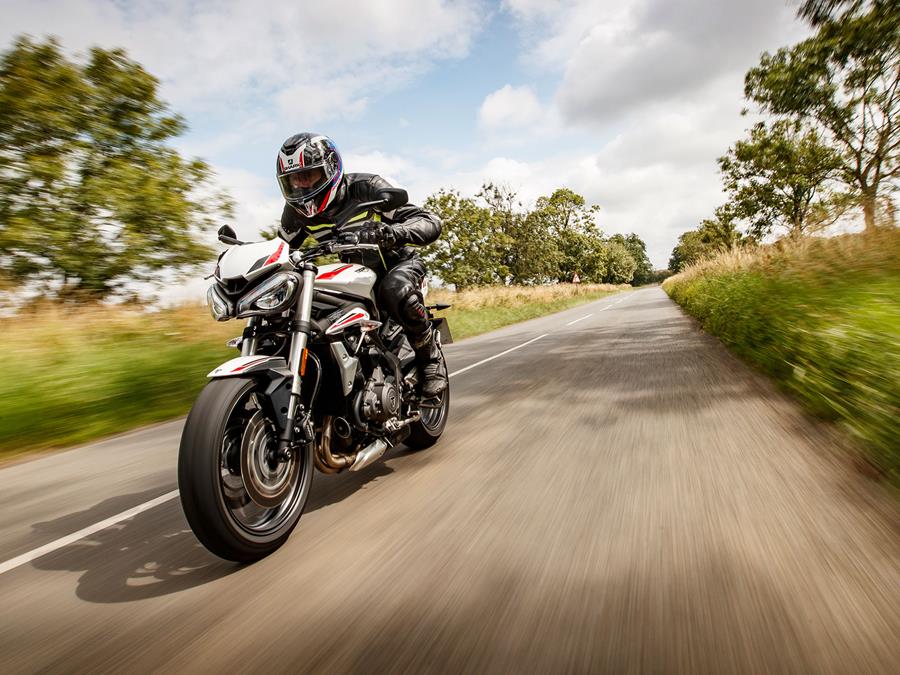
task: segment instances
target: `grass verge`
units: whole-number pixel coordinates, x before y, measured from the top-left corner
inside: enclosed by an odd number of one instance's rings
[[[869,235],[849,235],[827,239],[814,238],[748,252],[725,253],[669,279],[663,285],[668,294],[739,355],[773,377],[817,416],[837,423],[858,440],[876,466],[896,485],[900,484],[900,229],[886,229]]]
[[[216,323],[201,306],[186,306],[154,313],[122,307],[65,308],[45,304],[10,318],[0,319],[0,347],[7,360],[6,376],[0,382],[0,459],[31,450],[68,446],[185,414],[205,382],[205,374],[217,364],[237,354],[223,343],[241,332],[243,322]],[[596,299],[628,287],[585,284],[530,288],[479,288],[455,294],[437,290],[427,298],[429,302],[450,302],[454,308],[445,312],[456,340]]]
[[[438,316],[447,317],[454,340],[459,340],[533,318],[564,310],[583,303],[595,300],[632,287],[601,284],[560,284],[552,286],[526,287],[481,287],[455,293],[437,289],[428,295],[427,304],[439,302],[452,304],[451,309],[443,311]]]

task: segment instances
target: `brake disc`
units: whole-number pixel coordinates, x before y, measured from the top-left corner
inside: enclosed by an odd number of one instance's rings
[[[271,508],[279,506],[291,492],[292,487],[295,483],[299,465],[295,454],[285,461],[279,461],[275,458],[277,446],[277,437],[273,426],[265,418],[262,411],[256,411],[248,422],[243,434],[241,445],[241,476],[246,490],[253,502],[262,507]]]

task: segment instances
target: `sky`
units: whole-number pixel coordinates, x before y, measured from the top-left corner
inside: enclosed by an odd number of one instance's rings
[[[161,81],[160,96],[186,118],[190,131],[173,142],[183,153],[205,159],[238,204],[233,222],[240,237],[250,238],[279,218],[282,202],[274,176],[275,155],[284,138],[303,130],[332,136],[345,159],[345,170],[378,173],[407,189],[414,204],[442,187],[473,196],[484,181],[504,182],[516,191],[526,206],[559,187],[569,187],[600,207],[599,224],[606,234],[635,232],[646,242],[653,267],[664,268],[680,233],[694,228],[724,201],[716,161],[756,121],[752,113],[743,117],[743,75],[765,52],[796,42],[807,34],[792,0],[501,0],[349,0],[273,2],[186,0],[0,0],[0,49],[8,49],[16,35],[57,36],[75,58],[91,46],[120,47]]]

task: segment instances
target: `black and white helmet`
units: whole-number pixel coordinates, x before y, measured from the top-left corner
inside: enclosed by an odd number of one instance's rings
[[[342,159],[333,141],[325,135],[310,133],[300,133],[289,137],[283,144],[279,151],[276,164],[276,173],[280,188],[285,199],[297,212],[306,217],[312,217],[326,209],[336,197],[343,174]]]

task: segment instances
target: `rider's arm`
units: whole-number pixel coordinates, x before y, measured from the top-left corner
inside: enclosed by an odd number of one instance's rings
[[[384,221],[390,224],[397,239],[397,245],[426,245],[438,239],[441,233],[441,221],[436,215],[420,207],[410,204],[406,204],[385,215]]]
[[[396,245],[401,246],[408,244],[413,245],[426,245],[438,239],[441,233],[441,221],[436,215],[427,210],[412,204],[406,204],[391,211],[383,213],[383,221],[391,226],[397,241]],[[374,176],[369,181],[370,189],[375,190],[387,187],[392,187],[389,182],[379,176]]]
[[[291,248],[299,248],[308,236],[308,232],[305,220],[289,205],[285,204],[282,214],[279,230],[279,236],[283,239],[288,242]]]

